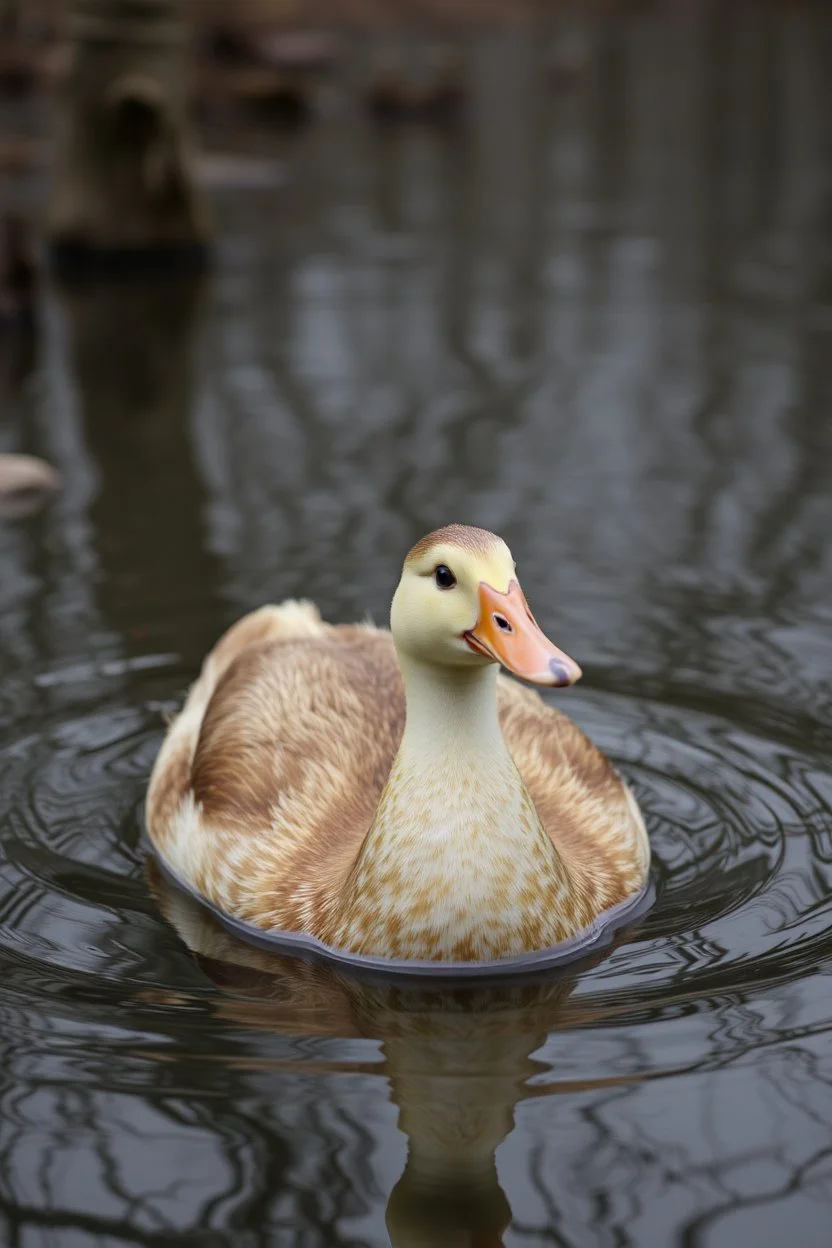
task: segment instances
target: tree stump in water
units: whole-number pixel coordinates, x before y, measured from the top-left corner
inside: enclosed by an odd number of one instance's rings
[[[64,89],[62,126],[56,152],[56,170],[47,227],[52,259],[59,271],[125,267],[202,262],[206,254],[207,222],[194,171],[194,160],[188,136],[184,21],[181,0],[73,0],[69,22],[73,56]]]

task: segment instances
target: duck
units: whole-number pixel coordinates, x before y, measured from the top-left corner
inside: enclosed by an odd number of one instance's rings
[[[0,456],[0,519],[16,519],[34,513],[58,490],[60,483],[59,474],[50,464],[36,457],[23,453],[2,452]]]
[[[172,720],[150,775],[144,820],[151,848],[173,875],[220,913],[271,933],[300,932],[342,955],[431,963],[488,963],[558,946],[602,922],[605,913],[645,892],[650,866],[648,834],[635,798],[618,771],[573,721],[526,686],[566,688],[582,676],[580,666],[546,637],[529,609],[508,544],[489,530],[452,523],[417,541],[405,558],[386,629],[370,624],[326,624],[312,602],[292,600],[259,608],[234,624],[209,653],[180,713]]]

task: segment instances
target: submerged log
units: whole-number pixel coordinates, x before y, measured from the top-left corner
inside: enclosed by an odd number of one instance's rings
[[[179,0],[73,0],[69,32],[74,54],[64,87],[63,119],[57,147],[55,179],[47,226],[52,258],[59,270],[126,266],[200,262],[206,257],[207,217],[195,176],[194,157],[188,134],[183,7]]]

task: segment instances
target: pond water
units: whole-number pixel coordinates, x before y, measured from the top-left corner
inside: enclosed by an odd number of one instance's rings
[[[651,6],[539,35],[483,32],[465,49],[468,112],[454,127],[375,127],[339,78],[324,86],[319,120],[295,136],[247,136],[249,147],[279,161],[279,176],[216,189],[217,263],[207,279],[45,291],[36,342],[2,344],[0,448],[39,453],[62,471],[64,490],[39,513],[0,522],[0,1242],[19,1248],[167,1245],[621,1246],[826,1244],[832,1195],[832,450],[828,19],[819,6]],[[423,532],[454,519],[485,525],[507,537],[541,626],[585,667],[584,681],[556,699],[623,768],[644,808],[654,846],[657,904],[613,948],[566,979],[467,998],[378,991],[237,947],[146,871],[138,842],[143,794],[165,723],[222,628],[263,601],[310,596],[333,621],[385,617],[403,553]]]

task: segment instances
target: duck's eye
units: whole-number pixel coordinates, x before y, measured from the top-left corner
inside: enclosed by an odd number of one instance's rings
[[[438,565],[434,573],[434,578],[438,587],[445,590],[449,589],[456,585],[456,578],[450,569],[445,565]]]

